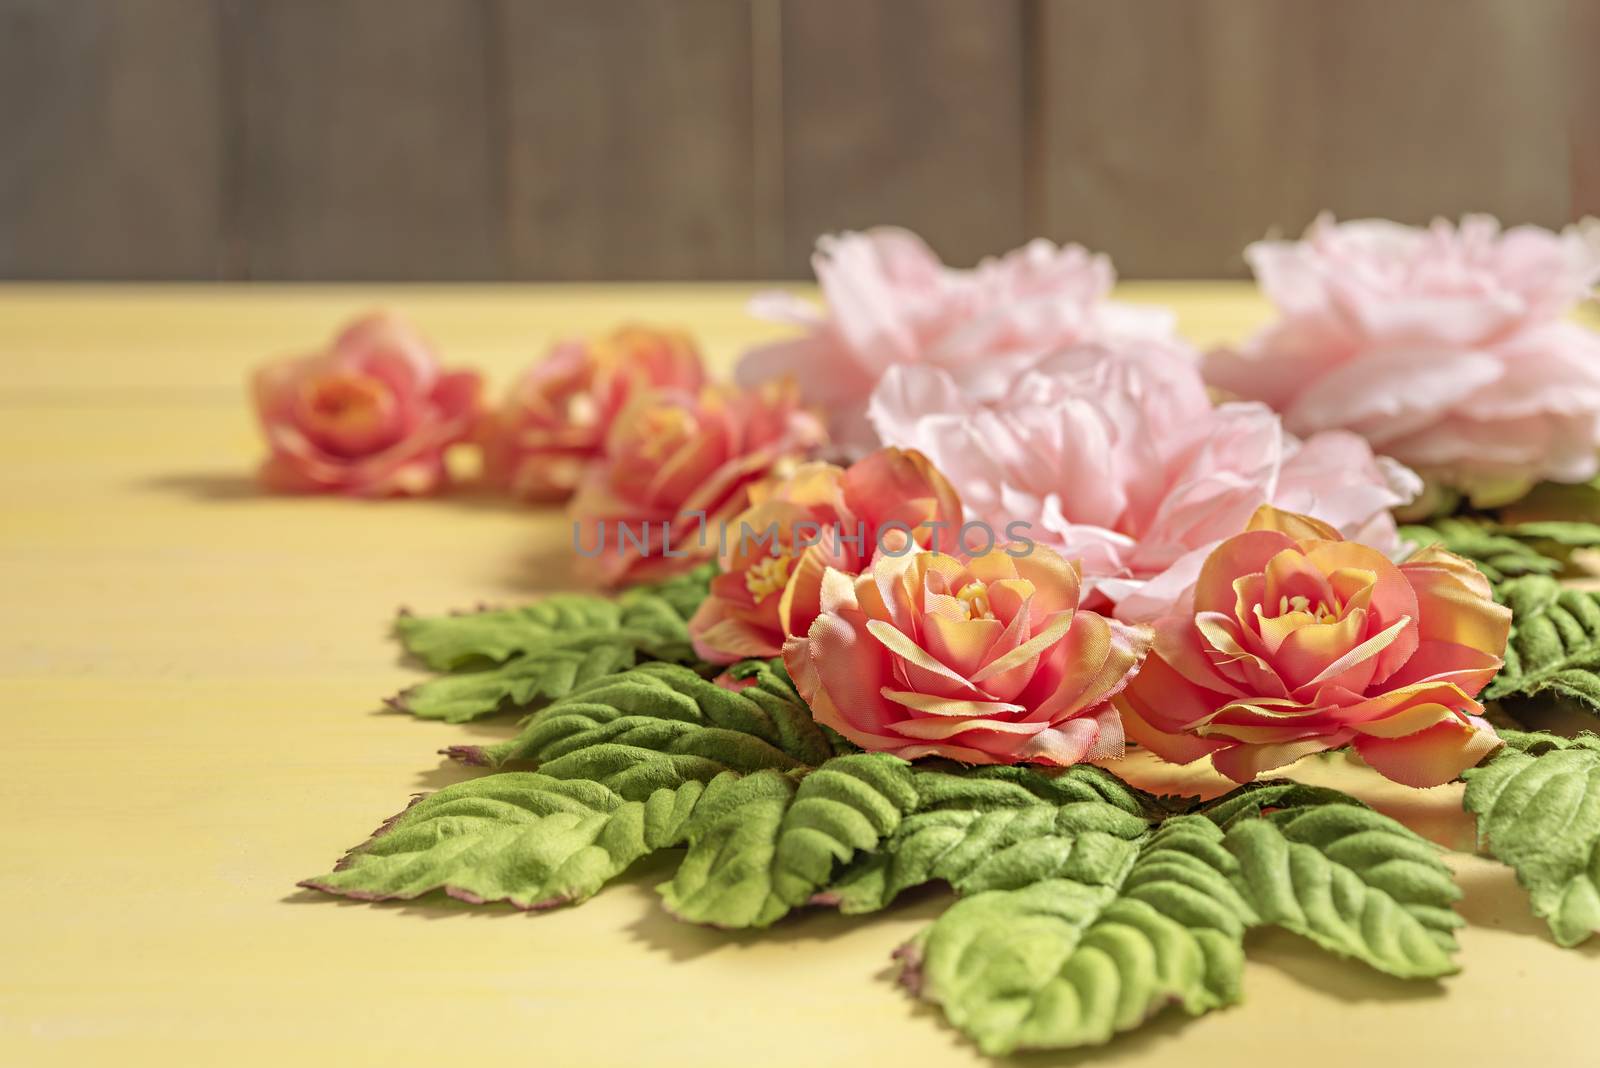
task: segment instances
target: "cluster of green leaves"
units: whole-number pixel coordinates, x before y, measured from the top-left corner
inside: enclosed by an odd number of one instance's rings
[[[404,613],[395,621],[395,632],[405,649],[432,670],[449,673],[410,688],[387,700],[389,706],[424,718],[463,722],[505,710],[523,711],[544,700],[558,698],[586,684],[626,670],[642,660],[694,663],[686,622],[705,595],[713,565],[704,565],[689,574],[659,584],[631,589],[615,600],[593,595],[559,594],[523,607],[426,617]]]
[[[1195,1015],[1239,1001],[1247,930],[1274,925],[1392,976],[1427,980],[1454,972],[1457,890],[1436,846],[1344,793],[1287,782],[1252,783],[1212,802],[1151,796],[1090,765],[1053,773],[1024,767],[974,768],[863,753],[815,721],[778,663],[746,662],[732,672],[747,685],[734,692],[693,659],[685,622],[707,590],[704,572],[616,599],[558,596],[527,608],[427,619],[403,617],[396,628],[408,650],[444,675],[405,692],[395,703],[419,715],[459,722],[506,708],[529,712],[514,736],[496,745],[454,747],[451,756],[496,770],[416,801],[306,887],[364,900],[411,899],[431,892],[536,910],[584,900],[651,852],[680,850],[675,870],[658,888],[664,906],[683,920],[724,928],[764,928],[804,905],[870,914],[924,883],[945,883],[960,899],[899,952],[904,986],[935,1003],[987,1053],[1099,1044],[1174,1004]],[[1600,740],[1507,732],[1508,746],[1467,776],[1465,807],[1477,817],[1482,850],[1512,866],[1560,944],[1573,945],[1600,929]],[[1561,587],[1538,544],[1553,532],[1522,536],[1468,521],[1440,520],[1427,538],[1477,558],[1516,618],[1506,668],[1490,687],[1489,697],[1562,696],[1600,708],[1600,597]]]
[[[1456,516],[1433,519],[1429,523],[1400,526],[1401,537],[1418,547],[1437,545],[1473,561],[1495,585],[1529,575],[1556,577],[1569,572],[1573,550],[1600,548],[1600,524],[1583,519],[1561,519],[1506,522],[1485,517]]]

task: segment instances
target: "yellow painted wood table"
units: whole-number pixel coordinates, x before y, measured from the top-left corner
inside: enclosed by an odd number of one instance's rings
[[[748,287],[423,288],[419,289],[0,287],[0,554],[4,841],[0,849],[0,1064],[452,1064],[478,1057],[541,1065],[807,1064],[934,1065],[983,1063],[971,1044],[893,985],[889,953],[948,904],[937,891],[865,920],[810,909],[763,933],[728,934],[671,921],[650,889],[667,869],[646,865],[580,908],[535,915],[435,900],[386,907],[344,903],[297,890],[408,798],[470,775],[434,754],[446,744],[504,736],[509,722],[451,726],[379,711],[378,698],[417,677],[385,634],[398,604],[430,612],[573,586],[568,530],[560,516],[469,493],[431,502],[369,502],[261,497],[249,478],[258,448],[243,386],[247,368],[262,357],[316,345],[348,315],[382,301],[406,309],[454,362],[484,367],[498,386],[556,335],[601,329],[622,318],[689,325],[724,367],[740,346],[774,331],[743,316]],[[1097,1051],[1027,1058],[1028,1062],[1219,1065],[1289,1057],[1300,1067],[1385,1063],[1596,1065],[1600,1052],[1588,1045],[1597,951],[1556,949],[1506,870],[1460,853],[1450,858],[1464,888],[1461,974],[1436,984],[1392,981],[1279,933],[1252,933],[1243,1005],[1192,1021],[1174,1013]],[[1416,793],[1385,786],[1335,757],[1305,762],[1294,774],[1347,787],[1450,847],[1471,846],[1457,786]],[[1127,299],[1172,303],[1197,342],[1240,336],[1266,314],[1245,286],[1127,286]]]

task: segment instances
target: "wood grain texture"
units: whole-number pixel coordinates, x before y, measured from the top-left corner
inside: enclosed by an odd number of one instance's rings
[[[1574,219],[1589,215],[1600,216],[1600,0],[1567,0],[1567,32],[1563,56],[1568,77],[1567,129],[1571,152],[1570,167],[1570,215]]]
[[[784,266],[804,275],[814,240],[822,232],[895,223],[917,230],[950,262],[963,265],[1018,244],[1026,235],[1024,204],[1024,35],[1020,0],[878,0],[783,0],[782,15],[784,210]]]
[[[1560,225],[1569,211],[1564,0],[1407,0],[1343,0],[1335,5],[1308,0],[1042,0],[1040,27],[1040,197],[1045,231],[1108,250],[1129,276],[1242,275],[1241,247],[1275,227],[1295,233],[1323,208],[1344,217],[1380,215],[1414,223],[1475,210],[1491,210],[1509,221]]]
[[[493,24],[487,0],[332,0],[277,2],[234,0],[229,6],[228,39],[238,89],[228,134],[234,140],[234,227],[244,248],[245,274],[252,278],[485,279],[502,274],[502,170],[499,151],[499,100],[494,74]]]
[[[211,0],[147,0],[138,4],[82,0],[2,0],[0,16],[0,278],[213,278],[221,266],[223,204],[218,21]]]
[[[770,268],[758,254],[751,4],[745,0],[683,0],[671,4],[624,0],[503,0],[501,38],[506,76],[511,274],[517,278],[675,279],[756,277]]]

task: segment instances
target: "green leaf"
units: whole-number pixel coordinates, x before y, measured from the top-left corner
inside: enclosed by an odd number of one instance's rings
[[[1311,804],[1277,810],[1264,818],[1235,820],[1226,832],[1225,846],[1240,864],[1237,884],[1263,923],[1274,924],[1301,935],[1335,954],[1360,960],[1381,971],[1402,978],[1432,978],[1457,971],[1450,955],[1457,949],[1452,930],[1463,923],[1451,907],[1461,895],[1435,846],[1388,817],[1358,804]]]
[[[1337,790],[1303,784],[1289,780],[1263,780],[1240,786],[1206,804],[1199,812],[1225,830],[1243,819],[1253,819],[1282,810],[1325,804],[1341,804],[1363,806],[1361,802]]]
[[[1536,756],[1555,750],[1576,749],[1600,750],[1600,736],[1586,732],[1571,738],[1540,731],[1527,732],[1498,727],[1496,731],[1499,738],[1506,743],[1508,749]],[[1495,754],[1489,759],[1494,759],[1500,754]]]
[[[410,688],[385,701],[390,707],[427,719],[464,722],[507,708],[526,707],[541,699],[557,699],[588,683],[633,667],[638,653],[633,645],[604,642],[587,648],[554,648],[523,654],[488,670],[441,676]]]
[[[599,644],[626,645],[655,659],[692,660],[686,621],[706,595],[711,569],[706,565],[686,575],[652,586],[635,587],[616,599],[594,595],[556,594],[524,607],[425,617],[402,613],[394,627],[404,647],[434,670],[480,669],[523,653],[571,649],[585,650]]]
[[[908,763],[884,754],[852,754],[835,758],[801,778],[767,770],[735,780],[719,779],[707,792],[687,830],[689,849],[674,878],[660,887],[666,908],[681,919],[728,928],[765,927],[806,902],[831,880],[837,867],[861,851],[874,850],[885,836],[892,834],[917,800]]]
[[[540,909],[583,900],[646,853],[679,843],[688,820],[706,787],[697,781],[657,791],[644,800],[628,801],[598,783],[555,779],[535,773],[503,773],[458,784],[421,799],[380,828],[368,842],[351,851],[331,873],[300,883],[305,887],[364,900],[411,899],[436,890],[472,903],[506,902],[524,909]]]
[[[1600,593],[1568,588],[1549,578],[1527,577],[1506,583],[1499,592],[1514,614],[1504,667],[1484,691],[1485,699],[1498,700],[1510,697],[1532,697],[1548,694],[1577,702],[1591,711],[1600,712]]]
[[[1470,560],[1495,584],[1522,575],[1559,575],[1565,568],[1564,560],[1553,557],[1508,532],[1512,529],[1477,520],[1459,517],[1447,517],[1425,524],[1404,525],[1399,528],[1402,537],[1419,548],[1437,544],[1447,550]]]
[[[1021,1049],[1074,1047],[1101,1043],[1176,1003],[1193,1016],[1238,1000],[1243,963],[1242,936],[1254,915],[1232,883],[1238,864],[1222,845],[1222,831],[1201,816],[1179,816],[1168,821],[1147,841],[1118,881],[1104,886],[1050,878],[1020,889],[983,892],[960,900],[898,954],[906,962],[900,978],[915,993],[941,1005],[951,1021],[991,1056]]]
[[[600,762],[614,773],[616,764],[647,762],[662,754],[706,760],[710,775],[722,770],[746,772],[770,768],[785,770],[821,764],[834,755],[833,746],[787,681],[769,670],[754,672],[755,684],[735,693],[681,666],[653,662],[587,683],[532,715],[512,740],[488,747],[462,746],[447,751],[459,759],[498,766],[513,760],[538,760],[547,774],[605,776],[579,754],[604,746],[612,747]],[[620,754],[616,747],[627,747],[631,754]]]
[[[906,818],[878,851],[859,857],[813,902],[836,905],[848,915],[882,909],[905,889],[940,879],[964,895],[992,889],[1015,889],[1049,878],[1068,878],[1090,885],[1113,885],[1123,878],[1150,826],[1134,806],[1121,806],[1105,799],[1096,788],[1101,770],[1080,765],[1073,774],[1052,778],[1025,769],[987,770],[965,774],[917,771],[912,778],[918,797],[917,810]]]
[[[1479,847],[1515,869],[1519,882],[1529,891],[1534,914],[1546,919],[1556,941],[1563,946],[1578,945],[1600,929],[1600,739],[1587,733],[1568,743],[1550,736],[1520,735],[1489,762],[1463,773],[1467,783],[1463,806],[1476,815]]]

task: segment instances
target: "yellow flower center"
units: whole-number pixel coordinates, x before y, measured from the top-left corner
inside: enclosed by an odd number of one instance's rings
[[[745,571],[745,584],[749,593],[759,602],[784,589],[787,583],[793,559],[787,553],[776,556],[766,556],[752,563]]]
[[[1314,608],[1308,598],[1302,595],[1280,597],[1277,615],[1282,617],[1291,613],[1307,615],[1317,624],[1324,624],[1339,621],[1336,609],[1321,601],[1317,602]]]
[[[691,435],[694,428],[694,417],[685,409],[677,407],[664,407],[650,410],[643,415],[641,431],[642,441],[639,452],[642,458],[654,462],[660,462],[684,443]]]
[[[971,582],[958,592],[957,597],[964,607],[968,619],[995,619],[987,593],[986,586],[980,582]]]

